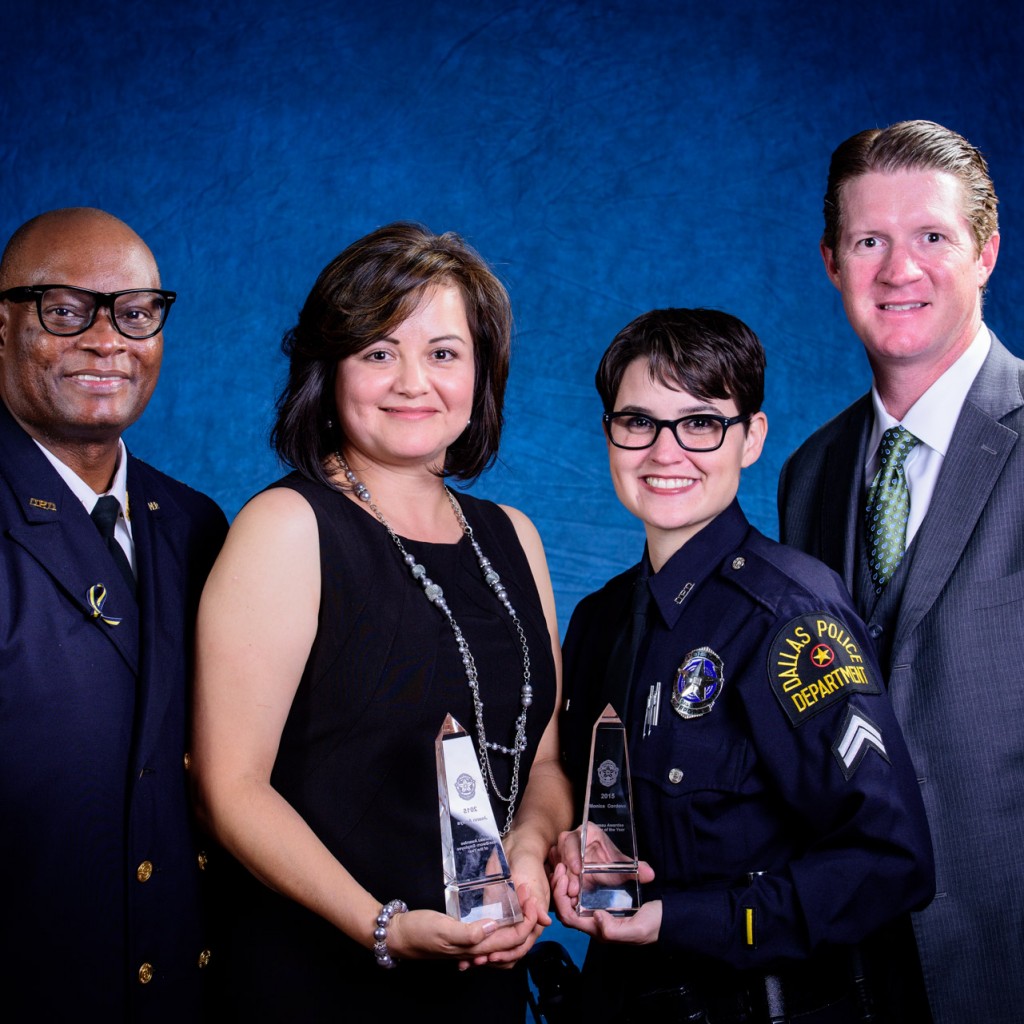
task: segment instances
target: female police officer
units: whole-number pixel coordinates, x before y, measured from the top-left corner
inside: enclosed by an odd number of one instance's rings
[[[578,833],[564,833],[553,856],[555,903],[563,923],[594,935],[583,971],[587,1021],[859,1021],[868,1001],[855,945],[893,917],[927,902],[935,889],[931,847],[915,774],[891,710],[864,630],[838,577],[811,558],[770,541],[749,525],[736,499],[741,470],[758,460],[768,430],[762,402],[765,354],[755,334],[732,315],[708,310],[666,309],[641,315],[616,336],[597,370],[613,482],[620,501],[644,523],[647,544],[640,562],[577,606],[564,645],[566,708],[561,720],[565,761],[574,784],[579,821],[593,724],[608,702],[622,715],[628,740],[645,903],[633,917],[576,913],[580,865]]]

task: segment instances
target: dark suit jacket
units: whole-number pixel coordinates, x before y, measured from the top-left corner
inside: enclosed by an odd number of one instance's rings
[[[934,842],[938,892],[931,906],[912,917],[925,981],[936,1022],[1020,1021],[1024,1012],[1024,648],[1024,405],[1024,366],[993,337],[993,344],[962,409],[927,514],[901,565],[893,590],[875,603],[859,569],[863,469],[873,410],[866,395],[817,432],[788,459],[779,482],[781,539],[821,559],[842,575],[874,637],[892,701],[918,773]]]
[[[0,873],[4,891],[0,903],[0,1007],[7,1020],[195,1021],[200,1019],[201,957],[208,945],[201,920],[199,847],[191,825],[183,759],[186,749],[186,688],[194,620],[200,589],[227,530],[225,518],[213,501],[129,456],[127,482],[138,571],[139,597],[136,605],[86,510],[0,401]],[[89,590],[99,582],[108,590],[99,616],[89,598]]]

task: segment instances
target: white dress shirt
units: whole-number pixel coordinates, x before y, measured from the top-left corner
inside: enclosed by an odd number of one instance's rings
[[[91,514],[100,497],[109,494],[117,499],[119,506],[119,513],[115,526],[115,538],[125,552],[133,571],[137,574],[133,537],[131,532],[130,513],[127,491],[127,462],[126,451],[123,440],[119,439],[117,467],[110,487],[105,493],[99,495],[72,470],[39,442],[35,442],[73,493],[82,503],[87,513]]]
[[[991,347],[990,334],[983,324],[967,349],[931,386],[916,402],[901,421],[894,419],[885,409],[873,383],[871,392],[874,414],[874,424],[868,443],[868,457],[865,467],[865,485],[869,488],[880,466],[878,451],[884,430],[901,424],[921,441],[907,456],[904,465],[910,496],[910,506],[906,537],[907,546],[912,541],[928,509],[949,443],[967,395]]]

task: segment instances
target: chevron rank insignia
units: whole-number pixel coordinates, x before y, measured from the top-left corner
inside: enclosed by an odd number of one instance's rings
[[[863,711],[849,706],[837,739],[831,748],[847,781],[851,779],[861,762],[871,749],[875,749],[886,761],[891,763],[886,751],[881,732]]]

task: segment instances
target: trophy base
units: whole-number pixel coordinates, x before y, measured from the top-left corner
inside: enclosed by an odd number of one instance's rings
[[[480,920],[495,920],[499,926],[516,924],[524,920],[513,882],[507,878],[485,882],[446,886],[446,910],[449,916],[464,923],[473,923]]]
[[[598,909],[618,917],[631,917],[639,910],[641,903],[639,884],[635,866],[627,870],[610,871],[608,865],[602,865],[600,870],[584,869],[580,879],[581,887],[576,909],[577,914],[582,917],[592,916]]]

